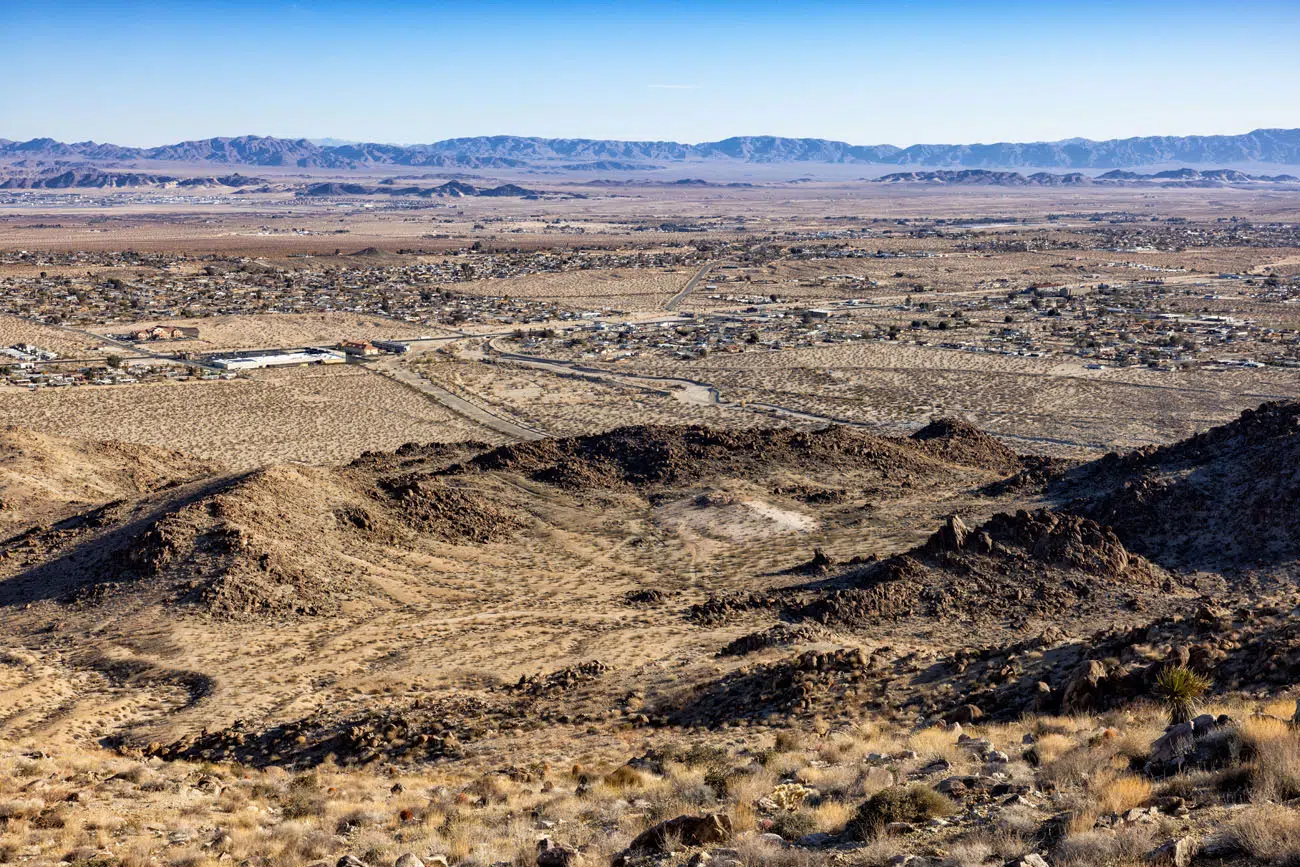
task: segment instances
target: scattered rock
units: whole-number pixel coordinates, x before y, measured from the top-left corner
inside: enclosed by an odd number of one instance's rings
[[[537,856],[536,861],[537,867],[573,867],[580,862],[580,854],[574,850],[555,844],[548,838],[541,838],[537,844]]]
[[[1035,853],[1030,853],[1019,858],[1006,862],[1006,867],[1050,867],[1049,863],[1041,856]]]
[[[1146,858],[1147,862],[1158,867],[1190,867],[1198,848],[1196,839],[1191,837],[1183,837],[1168,841],[1147,854]]]

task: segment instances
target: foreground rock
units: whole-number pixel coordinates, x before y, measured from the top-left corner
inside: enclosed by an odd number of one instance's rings
[[[628,864],[639,857],[652,856],[666,853],[671,845],[678,844],[689,847],[707,846],[728,841],[732,835],[732,821],[727,814],[711,813],[700,816],[680,816],[660,823],[639,834],[614,861],[615,867]]]

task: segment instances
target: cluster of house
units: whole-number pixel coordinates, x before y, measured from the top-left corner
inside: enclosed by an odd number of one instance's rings
[[[244,204],[242,198],[233,194],[187,194],[152,192],[127,192],[119,190],[98,192],[75,192],[13,189],[0,191],[0,205],[8,206],[73,208],[82,207],[94,208],[151,205],[232,205]]]
[[[156,325],[149,327],[141,328],[113,336],[119,339],[134,342],[145,342],[198,339],[200,330],[196,327],[186,327],[166,325]]]
[[[855,302],[831,302],[831,306],[814,308],[784,308],[752,306],[732,311],[702,314],[687,312],[671,319],[627,323],[593,322],[580,329],[557,331],[550,329],[520,330],[514,335],[520,349],[558,357],[604,360],[619,360],[648,356],[694,359],[720,352],[735,353],[758,350],[782,350],[855,340],[872,339],[884,331],[878,327],[849,320],[839,309],[841,305],[861,303]]]
[[[494,297],[458,294],[454,286],[469,281],[497,280],[534,274],[614,268],[687,270],[697,268],[710,257],[692,247],[619,251],[465,252],[431,261],[382,264],[358,256],[356,266],[290,269],[255,260],[161,254],[25,252],[0,253],[0,265],[7,261],[32,266],[79,266],[77,273],[2,278],[0,286],[0,311],[38,321],[79,326],[93,326],[145,320],[187,319],[230,314],[347,312],[384,316],[422,324],[516,324],[580,317],[584,311],[566,310],[551,302],[511,297],[507,288]],[[158,326],[122,334],[123,339],[142,341],[190,339],[193,335],[180,326]],[[91,267],[113,267],[117,273],[139,268],[131,277],[94,277]]]
[[[671,320],[618,324],[595,322],[580,331],[520,330],[516,337],[520,349],[559,358],[617,361],[638,358],[697,359],[716,352],[768,351],[856,341],[889,341],[968,352],[1036,358],[1074,356],[1090,367],[1143,365],[1163,369],[1193,365],[1210,368],[1278,366],[1300,367],[1300,331],[1263,325],[1248,316],[1206,312],[1206,304],[1226,305],[1196,284],[1167,285],[1140,281],[1116,286],[1042,284],[971,297],[881,303],[868,296],[820,302],[815,308],[763,302],[724,312],[688,313]]]
[[[29,364],[9,365],[0,364],[0,385],[35,390],[49,388],[122,385],[195,379],[229,379],[234,377],[234,373],[219,373],[167,362],[153,363],[132,363],[114,367],[104,364],[89,364],[85,365],[63,364],[35,367]]]

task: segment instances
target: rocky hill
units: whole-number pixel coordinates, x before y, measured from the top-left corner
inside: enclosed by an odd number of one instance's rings
[[[346,467],[273,466],[237,476],[147,448],[56,441],[11,430],[7,482],[0,477],[0,495],[22,502],[29,529],[0,545],[0,558],[11,577],[0,582],[0,605],[47,600],[74,605],[126,598],[227,618],[307,616],[334,613],[342,603],[367,604],[371,576],[397,570],[410,552],[446,557],[445,545],[477,546],[546,533],[544,517],[555,501],[604,497],[612,514],[633,514],[666,502],[664,526],[740,523],[805,524],[809,516],[757,499],[740,501],[716,487],[734,479],[772,486],[773,495],[835,510],[846,495],[827,496],[811,481],[829,474],[871,496],[890,497],[898,486],[933,488],[960,477],[973,485],[1021,468],[1017,456],[981,433],[955,422],[935,422],[914,438],[883,438],[835,428],[810,434],[784,430],[734,432],[698,427],[633,427],[591,436],[506,446],[413,447],[389,454],[370,454]],[[32,522],[35,500],[65,500],[62,522]],[[517,489],[521,478],[557,491],[523,494]],[[49,490],[40,491],[30,476],[38,475]],[[83,467],[72,489],[71,466]]]
[[[1250,554],[1272,567],[1294,561],[1300,404],[1266,404],[1235,421],[1174,444],[1070,467],[1022,455],[958,419],[937,419],[906,438],[834,428],[812,432],[648,426],[492,448],[482,443],[407,445],[335,467],[283,464],[236,475],[160,450],[47,438],[8,428],[0,443],[0,498],[26,529],[0,543],[0,685],[7,703],[0,719],[0,838],[20,862],[118,864],[147,844],[184,863],[515,864],[521,867],[892,864],[926,867],[1158,864],[1210,867],[1294,863],[1300,739],[1292,719],[1300,643],[1294,582],[1257,583],[1235,569]]]
[[[925,170],[892,173],[876,178],[875,182],[885,184],[926,184],[960,186],[1041,186],[1052,187],[1093,185],[1098,186],[1123,186],[1138,185],[1172,187],[1192,186],[1209,187],[1237,184],[1300,184],[1300,177],[1289,175],[1254,175],[1231,169],[1182,169],[1146,174],[1122,170],[1113,170],[1094,177],[1077,172],[1065,173],[1037,172],[1027,175],[1016,172],[981,169]]]
[[[506,184],[494,187],[480,187],[460,181],[449,181],[438,186],[426,187],[415,185],[380,184],[374,186],[350,183],[326,182],[312,184],[299,191],[298,195],[306,197],[361,196],[388,195],[395,196],[446,197],[514,197],[523,198],[540,196],[540,192],[511,184]]]
[[[265,179],[241,175],[237,172],[229,175],[186,178],[138,171],[116,171],[91,168],[57,168],[10,172],[0,178],[0,189],[31,189],[134,188],[175,186],[185,188],[208,187],[248,187],[266,183]]]
[[[1242,413],[1241,418],[1166,447],[1141,449],[1122,456],[1113,454],[1065,474],[1049,489],[1066,507],[1112,527],[1129,547],[1163,564],[1190,570],[1280,569],[1294,574],[1300,553],[1300,403],[1272,402]]]
[[[600,490],[615,486],[630,486],[643,491],[694,484],[719,475],[758,478],[779,470],[815,473],[829,470],[868,476],[882,484],[908,483],[941,473],[954,465],[998,473],[1020,467],[1018,456],[997,442],[961,422],[942,419],[909,438],[880,437],[836,427],[810,433],[788,430],[729,431],[698,427],[635,426],[594,435],[504,446],[475,457],[467,465],[450,467],[448,473],[476,470],[480,472],[511,471],[564,488]]]

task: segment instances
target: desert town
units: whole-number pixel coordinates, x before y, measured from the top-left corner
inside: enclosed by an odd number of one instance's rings
[[[35,343],[13,343],[4,376],[10,384],[30,388],[151,382],[180,378],[219,379],[234,371],[371,359],[411,351],[502,362],[501,353],[569,364],[669,369],[716,354],[783,353],[880,345],[1072,363],[1087,372],[1138,367],[1165,373],[1291,368],[1300,364],[1300,338],[1292,312],[1300,294],[1295,268],[1269,264],[1300,241],[1290,224],[1235,219],[1149,218],[1114,211],[1099,219],[1050,215],[1041,226],[976,226],[947,219],[865,220],[861,230],[811,233],[792,225],[755,238],[711,231],[706,240],[578,244],[557,250],[484,250],[482,241],[436,253],[377,249],[277,257],[74,251],[0,252],[4,289],[0,311],[18,322],[57,330],[78,347],[72,354]],[[205,340],[203,324],[216,318],[274,316],[368,317],[361,331],[335,330],[318,346],[279,345],[250,333],[233,343]],[[586,277],[594,292],[571,290]]]

